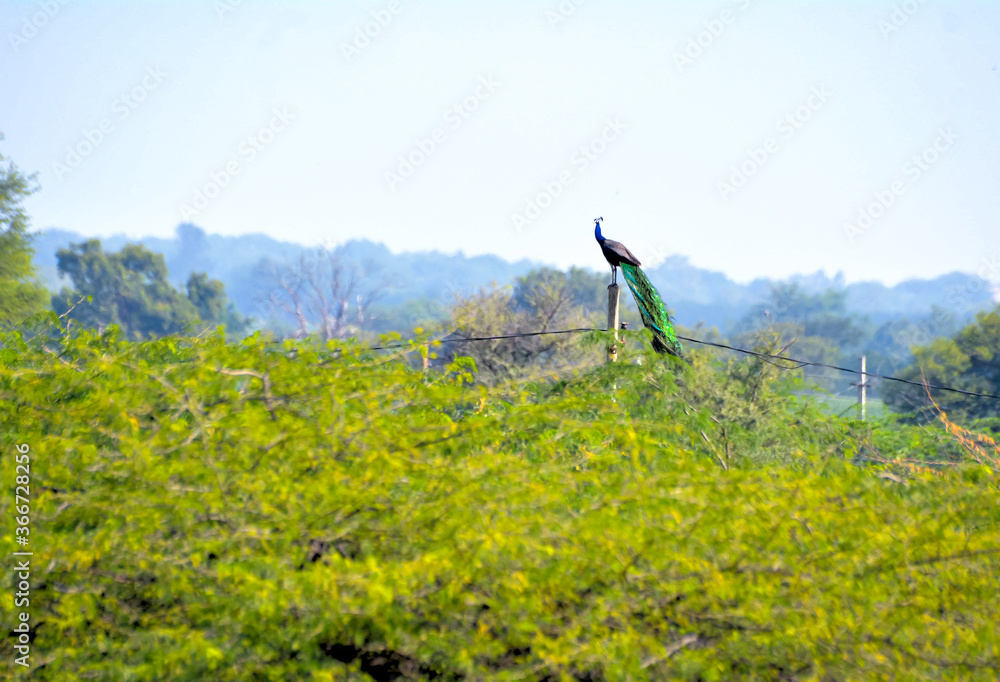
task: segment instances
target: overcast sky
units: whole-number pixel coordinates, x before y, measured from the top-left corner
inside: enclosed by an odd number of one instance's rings
[[[742,281],[821,270],[890,283],[957,270],[995,276],[1000,241],[1000,2],[790,2],[747,0],[679,3],[581,0],[470,2],[422,0],[111,2],[80,0],[4,0],[0,6],[0,130],[7,136],[0,149],[26,171],[38,171],[41,191],[26,203],[36,228],[59,227],[91,235],[170,236],[181,221],[226,235],[256,232],[313,245],[362,238],[385,242],[393,251],[432,249],[604,268],[591,220],[603,215],[605,235],[623,242],[649,265],[676,253]]]

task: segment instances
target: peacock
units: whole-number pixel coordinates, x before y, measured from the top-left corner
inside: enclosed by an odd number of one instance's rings
[[[601,231],[601,217],[595,221],[595,236],[604,256],[612,268],[612,285],[617,283],[617,269],[620,268],[637,304],[644,326],[653,332],[652,344],[655,351],[680,357],[684,349],[676,335],[670,316],[656,289],[640,268],[641,262],[621,243],[604,237]]]

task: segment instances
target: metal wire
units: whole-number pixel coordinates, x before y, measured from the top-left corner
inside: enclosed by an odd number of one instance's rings
[[[775,360],[787,363],[793,363],[793,366],[784,366],[783,369],[796,369],[808,366],[825,368],[860,376],[861,371],[828,364],[794,359],[731,346],[724,344],[677,335],[679,339],[687,342],[705,345],[750,355],[768,361]],[[598,328],[579,328],[575,329],[559,330],[479,337],[442,338],[441,343],[457,343],[487,341],[561,334],[592,332],[605,332],[609,330]],[[973,392],[955,388],[913,381],[875,373],[865,372],[866,378],[875,378],[974,397],[1000,400],[1000,395]],[[365,350],[386,350],[402,348],[412,348],[415,344],[403,343],[386,346],[369,347]]]

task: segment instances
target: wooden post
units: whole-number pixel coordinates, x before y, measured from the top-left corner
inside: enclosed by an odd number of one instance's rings
[[[617,361],[618,343],[619,313],[619,297],[620,289],[617,284],[612,284],[608,286],[608,321],[607,330],[614,330],[614,340],[613,345],[608,348],[608,362],[613,362]]]
[[[861,356],[860,376],[858,386],[861,417],[862,421],[866,421],[866,390],[867,386],[866,375],[866,356]]]

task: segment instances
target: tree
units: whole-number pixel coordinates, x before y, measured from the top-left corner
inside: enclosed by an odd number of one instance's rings
[[[223,284],[216,280],[209,280],[205,274],[192,273],[187,285],[187,296],[175,289],[167,280],[168,272],[163,256],[153,252],[138,244],[127,244],[119,253],[105,253],[96,238],[57,251],[58,271],[73,281],[73,289],[65,288],[51,299],[57,313],[67,313],[73,304],[89,296],[92,300],[80,302],[69,314],[70,319],[86,327],[100,329],[112,324],[117,325],[127,338],[139,339],[184,333],[200,320],[211,325],[225,324],[236,333],[242,328],[242,322],[226,299]]]
[[[12,161],[4,168],[5,157],[0,153],[0,327],[15,325],[25,318],[44,309],[47,301],[47,291],[37,280],[36,270],[32,260],[31,237],[28,233],[29,219],[22,206],[22,200],[36,191],[35,175],[24,176]],[[0,132],[0,140],[4,139]]]
[[[244,331],[246,327],[246,322],[237,311],[233,303],[227,300],[224,283],[215,279],[209,279],[206,273],[200,273],[192,272],[186,285],[187,297],[197,310],[200,320],[207,323],[223,324],[230,332],[238,334]]]
[[[566,284],[573,298],[574,304],[582,307],[585,315],[589,316],[592,312],[601,312],[606,310],[607,290],[607,284],[605,276],[576,266],[570,268],[566,275]]]
[[[177,252],[171,260],[171,264],[175,271],[206,271],[212,266],[211,252],[206,234],[201,228],[190,223],[181,223],[176,229],[176,236],[178,244]]]
[[[780,331],[784,330],[783,338],[791,331],[801,339],[812,337],[826,342],[836,349],[850,348],[859,344],[865,332],[865,322],[847,312],[846,291],[829,290],[821,294],[810,294],[800,288],[798,284],[774,284],[769,299],[743,318],[740,325],[742,331],[755,330],[763,326]]]
[[[951,387],[973,392],[1000,395],[1000,306],[991,311],[978,313],[974,322],[961,329],[954,337],[936,339],[929,344],[912,349],[915,362],[901,373],[901,378]],[[994,417],[998,414],[997,400],[931,390],[934,401],[952,418],[976,419]],[[900,411],[918,410],[922,418],[933,418],[933,411],[927,410],[929,400],[923,387],[895,383],[885,387],[885,402]]]
[[[869,320],[850,314],[847,309],[845,291],[831,289],[821,294],[810,294],[797,284],[772,284],[769,299],[743,317],[737,327],[739,333],[735,340],[741,344],[753,343],[760,333],[776,333],[779,346],[788,346],[794,342],[794,357],[807,361],[837,365],[847,364],[853,366],[857,357],[862,353],[870,324]],[[821,372],[809,376],[812,380],[829,390],[844,389],[844,381],[840,373]]]
[[[452,313],[452,328],[456,330],[456,337],[504,336],[523,333],[594,326],[598,324],[601,285],[599,277],[578,269],[567,273],[550,268],[541,268],[517,279],[513,288],[491,287],[471,296],[457,298]],[[541,367],[550,368],[572,364],[586,357],[586,352],[569,334],[502,339],[471,344],[451,344],[457,347],[446,348],[446,355],[454,353],[473,357],[483,379],[488,381],[517,376]]]
[[[318,248],[304,253],[293,263],[282,266],[269,261],[262,269],[261,276],[270,286],[269,292],[261,298],[261,303],[269,308],[272,315],[279,313],[291,318],[295,328],[294,336],[301,338],[316,331],[324,341],[356,335],[366,325],[368,308],[378,299],[388,283],[384,277],[377,276],[378,267],[371,263],[362,266],[349,261],[339,249]]]
[[[865,351],[868,361],[868,367],[881,374],[895,375],[913,363],[912,348],[929,344],[934,338],[952,336],[958,332],[962,325],[952,311],[932,304],[930,313],[927,317],[912,322],[907,319],[896,319],[887,321],[877,328],[865,344]]]

